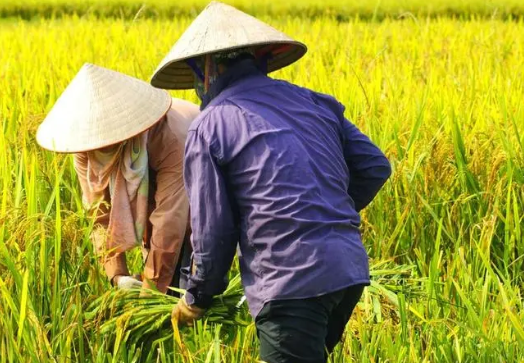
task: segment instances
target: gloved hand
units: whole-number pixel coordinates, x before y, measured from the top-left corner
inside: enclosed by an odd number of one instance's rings
[[[126,276],[115,276],[114,281],[115,279],[116,285],[119,289],[125,289],[123,290],[132,289],[137,289],[142,288],[142,282],[135,278],[136,277]]]
[[[198,307],[194,305],[189,305],[186,300],[186,295],[184,295],[175,306],[172,311],[172,320],[176,320],[179,326],[193,326],[194,321],[198,320],[204,316],[206,310]]]

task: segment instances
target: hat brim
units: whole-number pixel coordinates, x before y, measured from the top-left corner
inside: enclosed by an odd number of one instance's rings
[[[194,89],[194,73],[186,62],[188,60],[210,54],[221,52],[225,52],[241,48],[245,48],[245,44],[216,51],[205,52],[198,54],[193,54],[192,56],[171,60],[158,69],[153,75],[151,79],[151,85],[158,88],[175,90]],[[252,44],[249,46],[255,51],[268,45],[289,46],[289,49],[270,58],[267,64],[267,72],[270,73],[281,69],[297,61],[305,55],[307,51],[306,45],[297,41],[290,41],[286,40],[281,42],[275,41]]]
[[[55,143],[51,144],[47,142],[43,141],[38,132],[37,133],[37,141],[40,146],[44,149],[50,151],[63,154],[73,154],[87,152],[97,150],[116,145],[125,141],[133,138],[148,130],[153,127],[158,123],[165,117],[171,106],[171,102],[169,106],[162,115],[142,130],[134,133],[129,136],[118,138],[119,137],[114,137],[105,141],[98,142],[98,145],[92,145],[87,147],[81,145],[76,148],[71,147],[65,148],[57,148]]]

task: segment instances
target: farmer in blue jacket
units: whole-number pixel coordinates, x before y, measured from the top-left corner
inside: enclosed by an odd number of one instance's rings
[[[195,88],[202,102],[201,113],[190,126],[185,147],[184,178],[190,201],[193,257],[187,292],[172,313],[179,323],[191,324],[203,315],[213,296],[222,293],[227,285],[226,276],[238,247],[242,280],[251,313],[255,320],[260,344],[260,359],[270,363],[325,362],[328,354],[341,339],[344,329],[366,285],[370,283],[368,257],[361,240],[359,212],[371,202],[391,174],[390,164],[382,152],[344,116],[344,108],[335,98],[282,81],[269,78],[267,73],[291,64],[305,54],[306,47],[260,21],[229,6],[214,2],[204,10],[182,36],[154,74],[151,83],[157,87],[175,89]]]

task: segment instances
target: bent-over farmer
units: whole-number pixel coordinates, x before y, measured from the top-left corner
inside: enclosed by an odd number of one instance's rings
[[[198,106],[186,101],[171,98],[167,92],[153,87],[145,82],[105,68],[90,64],[85,64],[60,97],[37,131],[37,141],[42,147],[55,152],[74,153],[74,164],[81,186],[84,204],[90,209],[96,218],[92,239],[98,251],[103,253],[103,264],[107,275],[112,284],[121,288],[138,288],[142,286],[141,280],[131,276],[126,263],[125,252],[133,247],[142,245],[145,258],[145,268],[143,273],[144,287],[156,287],[159,291],[167,292],[169,286],[179,286],[180,275],[176,269],[182,262],[181,256],[186,255],[189,264],[190,249],[189,206],[183,182],[183,147],[190,123],[199,113]]]
[[[172,89],[195,88],[202,102],[201,113],[190,127],[185,148],[185,182],[190,200],[193,256],[187,291],[172,313],[179,323],[190,323],[201,317],[210,304],[212,296],[223,292],[227,284],[225,280],[239,243],[239,259],[243,284],[251,313],[255,320],[260,344],[260,358],[269,363],[325,363],[328,354],[341,339],[344,329],[366,285],[370,283],[367,253],[361,241],[359,212],[371,202],[391,174],[390,164],[382,152],[354,125],[345,119],[343,106],[334,98],[287,82],[269,78],[266,74],[293,63],[305,54],[307,47],[273,28],[229,6],[212,2],[195,20],[177,42],[156,71],[151,81],[154,86]]]

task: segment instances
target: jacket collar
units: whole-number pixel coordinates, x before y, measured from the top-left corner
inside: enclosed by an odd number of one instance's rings
[[[274,80],[267,76],[261,73],[248,76],[238,80],[226,88],[207,105],[206,109],[217,105],[221,103],[225,100],[237,94],[245,92],[254,88],[259,88],[271,85]]]

